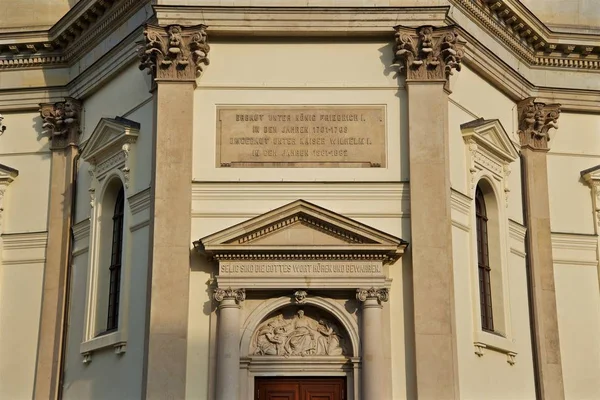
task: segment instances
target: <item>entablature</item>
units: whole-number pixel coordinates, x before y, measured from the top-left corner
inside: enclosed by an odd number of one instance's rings
[[[239,287],[267,289],[305,287],[310,288],[333,288],[346,289],[367,286],[387,286],[389,282],[384,266],[395,262],[401,257],[408,244],[403,240],[303,200],[299,200],[206,237],[194,242],[195,248],[219,263],[216,280],[219,287]]]

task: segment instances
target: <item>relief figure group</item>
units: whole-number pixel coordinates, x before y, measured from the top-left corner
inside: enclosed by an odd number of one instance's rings
[[[255,355],[300,356],[337,356],[344,354],[343,339],[337,327],[326,319],[321,318],[317,320],[306,316],[303,310],[299,310],[291,320],[286,320],[281,313],[262,324],[257,330]]]

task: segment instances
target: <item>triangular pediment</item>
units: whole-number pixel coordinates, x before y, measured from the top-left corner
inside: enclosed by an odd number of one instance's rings
[[[325,252],[329,254],[333,252],[370,252],[374,251],[400,256],[407,244],[401,239],[346,217],[303,200],[299,200],[198,240],[194,244],[210,255],[229,253],[260,252]]]
[[[140,124],[136,122],[120,117],[113,118],[102,118],[99,122],[85,145],[82,154],[82,158],[86,161],[95,164],[113,154],[121,150],[124,143],[135,143],[139,134]]]
[[[9,184],[17,177],[19,173],[18,170],[2,164],[0,164],[0,185],[4,186]],[[0,197],[1,199],[1,194]]]
[[[508,134],[507,134],[499,120],[487,120],[480,118],[461,125],[462,136],[465,141],[473,141],[479,146],[499,158],[505,163],[509,163],[515,160],[519,154]]]

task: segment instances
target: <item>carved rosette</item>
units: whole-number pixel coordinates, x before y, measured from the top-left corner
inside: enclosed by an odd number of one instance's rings
[[[547,104],[539,102],[535,102],[535,98],[531,97],[523,100],[517,104],[517,108],[519,125],[518,131],[521,147],[529,147],[535,150],[548,150],[548,144],[549,138],[548,131],[552,128],[558,129],[558,119],[560,115],[560,104]]]
[[[4,118],[4,117],[1,113],[0,115],[0,135],[2,135],[6,129],[6,124],[5,126],[3,122]]]
[[[145,46],[140,49],[140,70],[146,69],[157,80],[188,81],[195,81],[196,77],[202,72],[203,66],[209,64],[208,55],[210,48],[207,42],[206,25],[199,25],[188,27],[183,27],[179,25],[171,25],[164,27],[148,24],[144,29]]]
[[[407,79],[414,80],[443,80],[447,81],[454,70],[460,71],[464,45],[459,39],[456,28],[452,26],[437,28],[430,26],[422,26],[416,29],[399,26],[395,26],[394,64],[399,66],[400,71],[405,71]]]
[[[224,300],[235,300],[238,304],[243,301],[244,301],[246,296],[245,289],[234,289],[230,288],[224,289],[220,288],[216,288],[213,295],[214,299],[218,302],[222,302]]]
[[[67,97],[64,101],[52,104],[48,103],[40,104],[39,112],[43,120],[42,129],[42,134],[48,136],[52,141],[52,148],[61,148],[70,145],[77,145],[80,132],[80,117],[82,105],[80,101],[71,97]]]
[[[389,301],[389,290],[386,288],[377,289],[375,288],[370,288],[368,289],[357,289],[356,297],[360,302],[364,302],[370,299],[376,299],[379,304]]]

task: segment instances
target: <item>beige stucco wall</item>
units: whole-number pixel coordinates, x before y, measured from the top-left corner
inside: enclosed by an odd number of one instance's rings
[[[197,182],[192,187],[192,241],[298,199],[303,199],[405,239],[410,240],[407,186],[402,182],[408,179],[405,93],[391,68],[391,44],[384,42],[336,42],[319,41],[304,43],[211,43],[211,64],[199,81],[195,99],[194,152],[194,178]],[[252,105],[266,105],[323,105],[368,104],[385,105],[386,111],[387,168],[216,168],[216,105]],[[193,261],[190,282],[190,311],[187,389],[187,397],[191,399],[209,399],[211,372],[214,367],[214,342],[215,317],[207,289],[212,270],[198,259]],[[413,383],[407,383],[407,376],[414,376],[413,365],[405,359],[405,337],[412,328],[405,310],[413,306],[405,304],[406,286],[411,279],[406,260],[404,269],[400,262],[389,270],[393,281],[388,309],[392,333],[386,340],[391,349],[385,355],[391,369],[394,399],[405,399]],[[242,65],[230,61],[234,59],[244,60]]]
[[[34,30],[48,28],[53,25],[69,11],[79,0],[5,0],[0,5],[0,28],[7,31],[24,29]]]
[[[548,155],[548,169],[553,252],[560,340],[565,393],[567,399],[588,399],[600,397],[600,390],[597,384],[597,378],[600,374],[600,340],[596,333],[600,324],[600,305],[598,271],[598,238],[595,234],[591,189],[580,177],[580,171],[593,167],[600,164],[600,116],[588,114],[562,113],[559,120],[560,126],[552,135],[551,150]]]
[[[552,29],[556,31],[582,30],[588,28],[593,31],[597,32],[600,25],[600,11],[596,0],[571,0],[567,1],[561,0],[520,0],[523,4]]]
[[[47,138],[38,136],[41,131],[41,120],[37,112],[4,113],[4,123],[8,128],[0,137],[0,163],[18,170],[20,174],[8,187],[4,195],[2,216],[3,244],[0,249],[0,398],[24,399],[32,397],[40,313],[42,281],[44,267],[48,204],[50,161],[49,143]]]
[[[79,348],[84,336],[86,302],[90,256],[90,237],[84,233],[75,241],[74,250],[70,327],[67,348],[64,399],[103,398],[140,398],[142,386],[146,300],[146,287],[148,264],[149,227],[143,222],[148,220],[147,210],[138,210],[134,216],[126,201],[125,233],[124,244],[125,248],[122,281],[122,305],[121,314],[127,318],[127,346],[125,354],[117,355],[112,347],[93,351],[91,364],[85,365]],[[132,147],[135,163],[131,168],[131,184],[127,191],[128,199],[148,188],[150,183],[152,134],[154,106],[149,89],[149,77],[138,70],[137,65],[133,64],[84,101],[83,140],[87,140],[101,118],[121,116],[141,124],[138,140]],[[88,164],[82,160],[79,168],[76,213],[76,225],[85,224],[91,214],[90,204]]]
[[[455,299],[455,310],[460,388],[460,399],[529,399],[534,397],[533,371],[527,301],[527,292],[523,246],[523,238],[517,238],[510,234],[511,220],[522,223],[520,162],[518,158],[510,164],[511,173],[508,179],[509,193],[506,206],[498,207],[503,245],[501,256],[506,261],[504,265],[492,265],[491,268],[502,269],[504,317],[508,320],[504,323],[506,341],[511,350],[516,353],[514,366],[509,364],[505,352],[485,348],[483,356],[475,355],[474,342],[479,340],[476,332],[480,330],[477,265],[477,259],[474,250],[474,190],[471,186],[471,177],[468,160],[469,151],[462,137],[460,125],[478,118],[498,119],[512,142],[517,145],[515,103],[466,66],[452,77],[449,109],[450,177],[453,189],[463,195],[456,194],[454,204],[460,203],[470,208],[453,206],[452,217],[454,223],[452,236],[453,244]],[[498,304],[494,305],[494,319],[500,319]],[[501,187],[496,195],[503,195]]]

